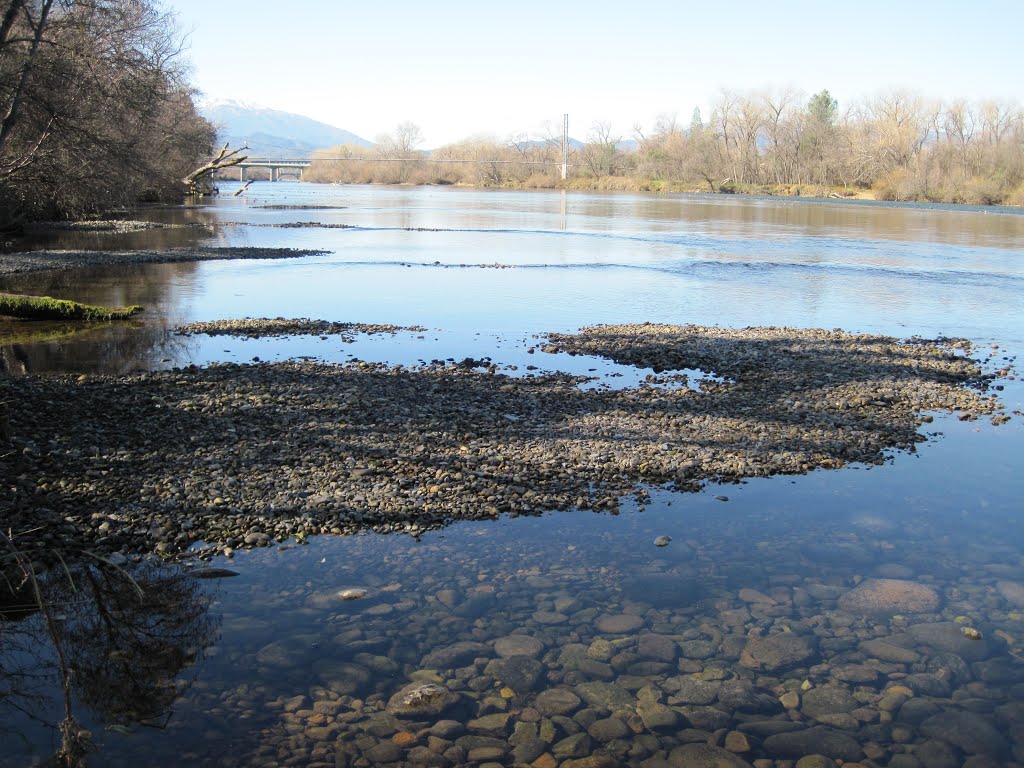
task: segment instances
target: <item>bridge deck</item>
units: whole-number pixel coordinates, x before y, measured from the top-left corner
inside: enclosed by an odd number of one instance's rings
[[[259,158],[250,158],[238,164],[239,166],[250,167],[296,168],[305,168],[311,165],[311,160],[293,160],[295,159],[282,160]]]

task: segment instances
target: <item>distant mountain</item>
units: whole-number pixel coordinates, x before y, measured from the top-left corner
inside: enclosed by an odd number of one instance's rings
[[[371,147],[372,143],[348,131],[296,114],[231,100],[202,102],[199,106],[199,112],[218,128],[218,138],[221,143],[228,142],[234,147],[248,144],[254,156],[285,158],[308,158],[313,151],[343,144]]]

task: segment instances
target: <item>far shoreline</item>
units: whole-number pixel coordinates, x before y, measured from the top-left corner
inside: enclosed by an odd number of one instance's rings
[[[763,190],[720,192],[667,188],[618,188],[614,187],[558,185],[550,186],[452,184],[423,182],[383,183],[373,182],[311,181],[288,179],[271,182],[263,179],[251,183],[296,184],[330,187],[352,187],[410,189],[431,188],[469,191],[570,193],[591,194],[632,194],[665,197],[674,196],[712,200],[736,199],[773,201],[783,203],[854,205],[959,212],[997,213],[1011,215],[1024,215],[1024,207],[1007,204],[985,205],[936,201],[890,201],[868,196],[846,196],[778,194]],[[216,182],[218,191],[223,185],[238,184],[237,179],[217,178]],[[218,192],[215,198],[225,193]]]

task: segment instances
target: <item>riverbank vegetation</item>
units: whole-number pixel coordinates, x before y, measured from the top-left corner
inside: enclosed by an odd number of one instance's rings
[[[561,180],[561,135],[552,131],[541,139],[476,137],[426,153],[419,151],[420,136],[415,124],[402,124],[392,135],[381,137],[374,148],[338,147],[321,152],[303,178],[311,182],[454,184],[512,187],[557,187],[654,191],[690,191],[874,198],[879,200],[1024,205],[1024,112],[1019,105],[990,101],[976,103],[961,99],[936,103],[910,91],[890,91],[858,104],[840,105],[826,89],[808,98],[795,90],[743,92],[723,89],[706,119],[697,109],[686,123],[673,116],[662,116],[651,129],[635,126],[631,136],[615,133],[607,122],[592,125],[586,142],[571,142],[568,179]]]
[[[92,0],[71,3],[64,0],[0,0],[0,228],[10,228],[30,220],[77,217],[91,212],[151,200],[175,199],[183,193],[185,176],[208,159],[213,149],[214,128],[196,112],[181,53],[182,43],[171,16],[152,0]]]

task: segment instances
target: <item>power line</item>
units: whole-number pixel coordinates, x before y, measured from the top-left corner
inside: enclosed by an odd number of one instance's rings
[[[315,161],[321,160],[338,161],[365,162],[415,162],[438,163],[471,163],[494,164],[539,165],[556,165],[567,164],[554,160],[518,160],[496,159],[443,159],[426,156],[422,157],[387,158],[361,157],[328,157],[318,156],[311,159]],[[568,164],[572,168],[576,164]]]

